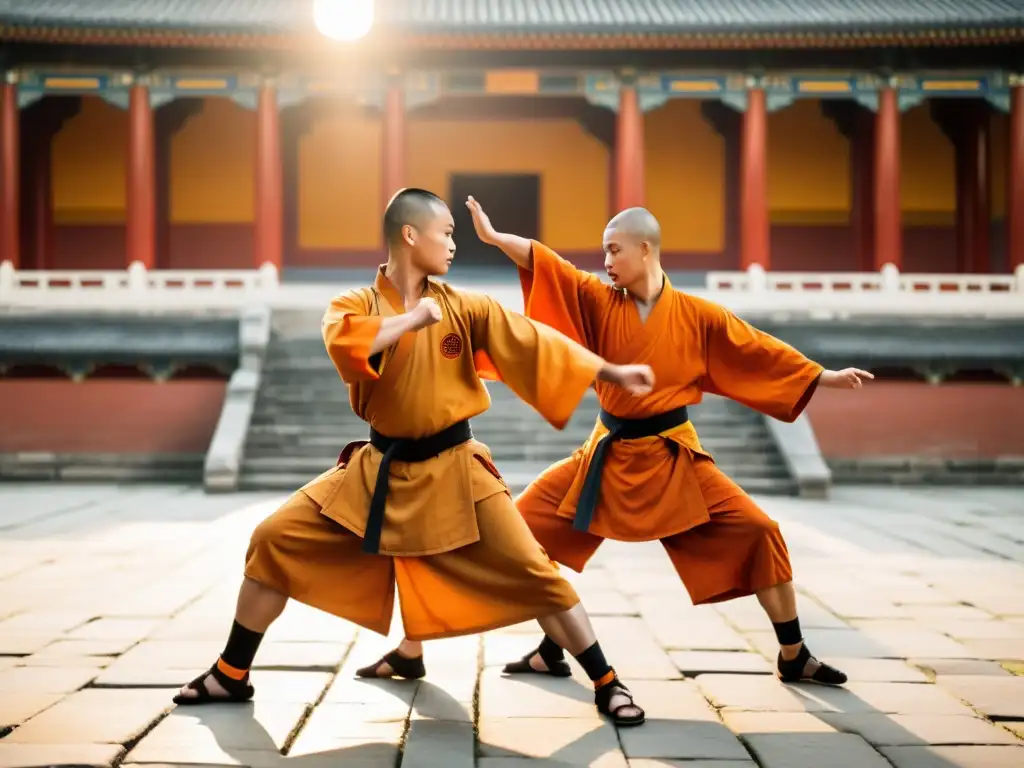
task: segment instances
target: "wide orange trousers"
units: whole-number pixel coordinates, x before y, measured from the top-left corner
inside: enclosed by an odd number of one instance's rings
[[[579,603],[579,596],[530,533],[508,493],[499,493],[476,503],[480,540],[440,555],[397,557],[362,552],[362,539],[320,513],[320,506],[300,490],[254,530],[246,557],[245,576],[286,596],[386,635],[392,619],[396,586],[407,638],[414,640],[427,640],[482,632],[566,611]]]
[[[711,519],[688,530],[660,539],[675,569],[695,604],[719,602],[756,593],[760,590],[793,580],[787,547],[777,523],[762,511],[752,499],[707,457],[696,456],[693,464]],[[575,455],[551,466],[517,497],[516,505],[533,534],[552,559],[579,573],[605,539],[572,527],[572,520],[558,516],[555,512],[568,492],[578,471],[578,459]],[[673,503],[670,498],[661,503]]]

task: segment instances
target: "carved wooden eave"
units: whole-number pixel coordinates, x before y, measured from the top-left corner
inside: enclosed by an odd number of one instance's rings
[[[387,36],[387,47],[397,50],[435,51],[442,50],[491,51],[542,50],[550,51],[811,49],[820,48],[860,49],[903,47],[954,47],[1015,44],[1024,41],[1024,25],[986,28],[946,28],[895,30],[883,32],[787,32],[645,33],[535,32],[526,34],[509,32],[467,33],[395,33]],[[315,47],[329,48],[328,41],[316,34],[272,34],[145,28],[95,28],[89,27],[0,25],[0,41],[54,44],[114,45],[146,47],[300,51]],[[379,38],[371,36],[353,48],[381,48]]]

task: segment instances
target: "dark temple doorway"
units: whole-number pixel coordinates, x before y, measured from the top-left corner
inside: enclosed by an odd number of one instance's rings
[[[471,195],[480,202],[496,229],[532,239],[539,239],[540,177],[535,174],[452,174],[450,182],[449,201],[455,223],[456,256],[452,271],[461,272],[483,268],[513,270],[512,262],[497,248],[483,244],[476,236],[471,217],[465,205],[466,198]]]

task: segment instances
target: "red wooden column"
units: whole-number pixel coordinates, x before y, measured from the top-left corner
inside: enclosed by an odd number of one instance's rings
[[[874,162],[874,117],[871,111],[856,106],[850,135],[852,196],[851,207],[851,226],[853,233],[857,270],[869,272],[874,270],[874,238],[873,234],[874,200],[873,168]]]
[[[1011,116],[1009,130],[1009,136],[1007,186],[1005,219],[1006,223],[1008,263],[1010,272],[1024,264],[1024,85],[1014,85],[1011,94]]]
[[[276,88],[270,84],[264,84],[260,90],[257,108],[255,198],[254,244],[255,266],[259,267],[268,262],[280,269],[282,265],[283,231],[283,211],[282,186],[283,178],[280,124]]]
[[[151,107],[148,88],[136,83],[130,88],[129,104],[128,170],[126,212],[127,262],[140,261],[148,270],[156,267],[156,172],[154,115]]]
[[[888,262],[902,270],[902,231],[900,185],[900,114],[896,89],[886,86],[878,91],[878,109],[875,120],[874,147],[874,270],[879,270]]]
[[[31,187],[33,195],[31,202],[33,213],[31,219],[33,223],[34,261],[35,269],[44,270],[48,268],[55,235],[52,202],[51,144],[53,136],[47,135],[40,138],[33,154],[32,183]]]
[[[10,261],[16,269],[20,266],[19,242],[20,236],[19,226],[20,214],[19,206],[20,176],[19,160],[20,150],[19,142],[20,112],[17,100],[17,86],[10,82],[4,82],[0,91],[0,262]]]
[[[615,210],[613,214],[630,207],[642,207],[645,203],[645,175],[644,130],[643,114],[640,108],[638,93],[634,85],[624,83],[620,86],[619,105],[617,116],[615,142],[615,190],[613,199]]]
[[[770,226],[767,196],[767,118],[766,95],[762,88],[753,88],[748,91],[747,108],[742,117],[740,143],[740,269],[745,270],[753,264],[758,264],[766,270],[770,270]]]
[[[990,273],[990,220],[991,216],[990,191],[990,138],[988,112],[984,102],[972,103],[963,135],[963,171],[962,198],[964,213],[961,221],[964,228],[964,271],[972,273]]]
[[[382,181],[383,209],[392,196],[405,186],[405,146],[406,142],[405,123],[405,99],[404,84],[396,78],[387,84],[383,114],[382,171]]]

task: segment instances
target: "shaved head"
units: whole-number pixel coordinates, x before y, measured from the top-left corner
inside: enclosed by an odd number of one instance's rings
[[[389,246],[398,245],[402,239],[402,229],[407,225],[421,229],[442,210],[448,210],[445,202],[435,194],[426,190],[414,188],[407,188],[396,193],[388,204],[384,215],[383,226],[385,241]]]
[[[661,276],[660,258],[661,230],[657,220],[646,208],[634,207],[622,211],[612,218],[607,225],[603,235],[603,248],[605,255],[605,268],[615,287],[640,295],[647,295],[651,292],[645,287],[658,281]]]
[[[646,208],[634,207],[622,211],[612,218],[607,225],[606,230],[614,230],[617,236],[627,236],[638,242],[648,242],[654,251],[660,248],[661,238],[661,230],[658,221]]]

